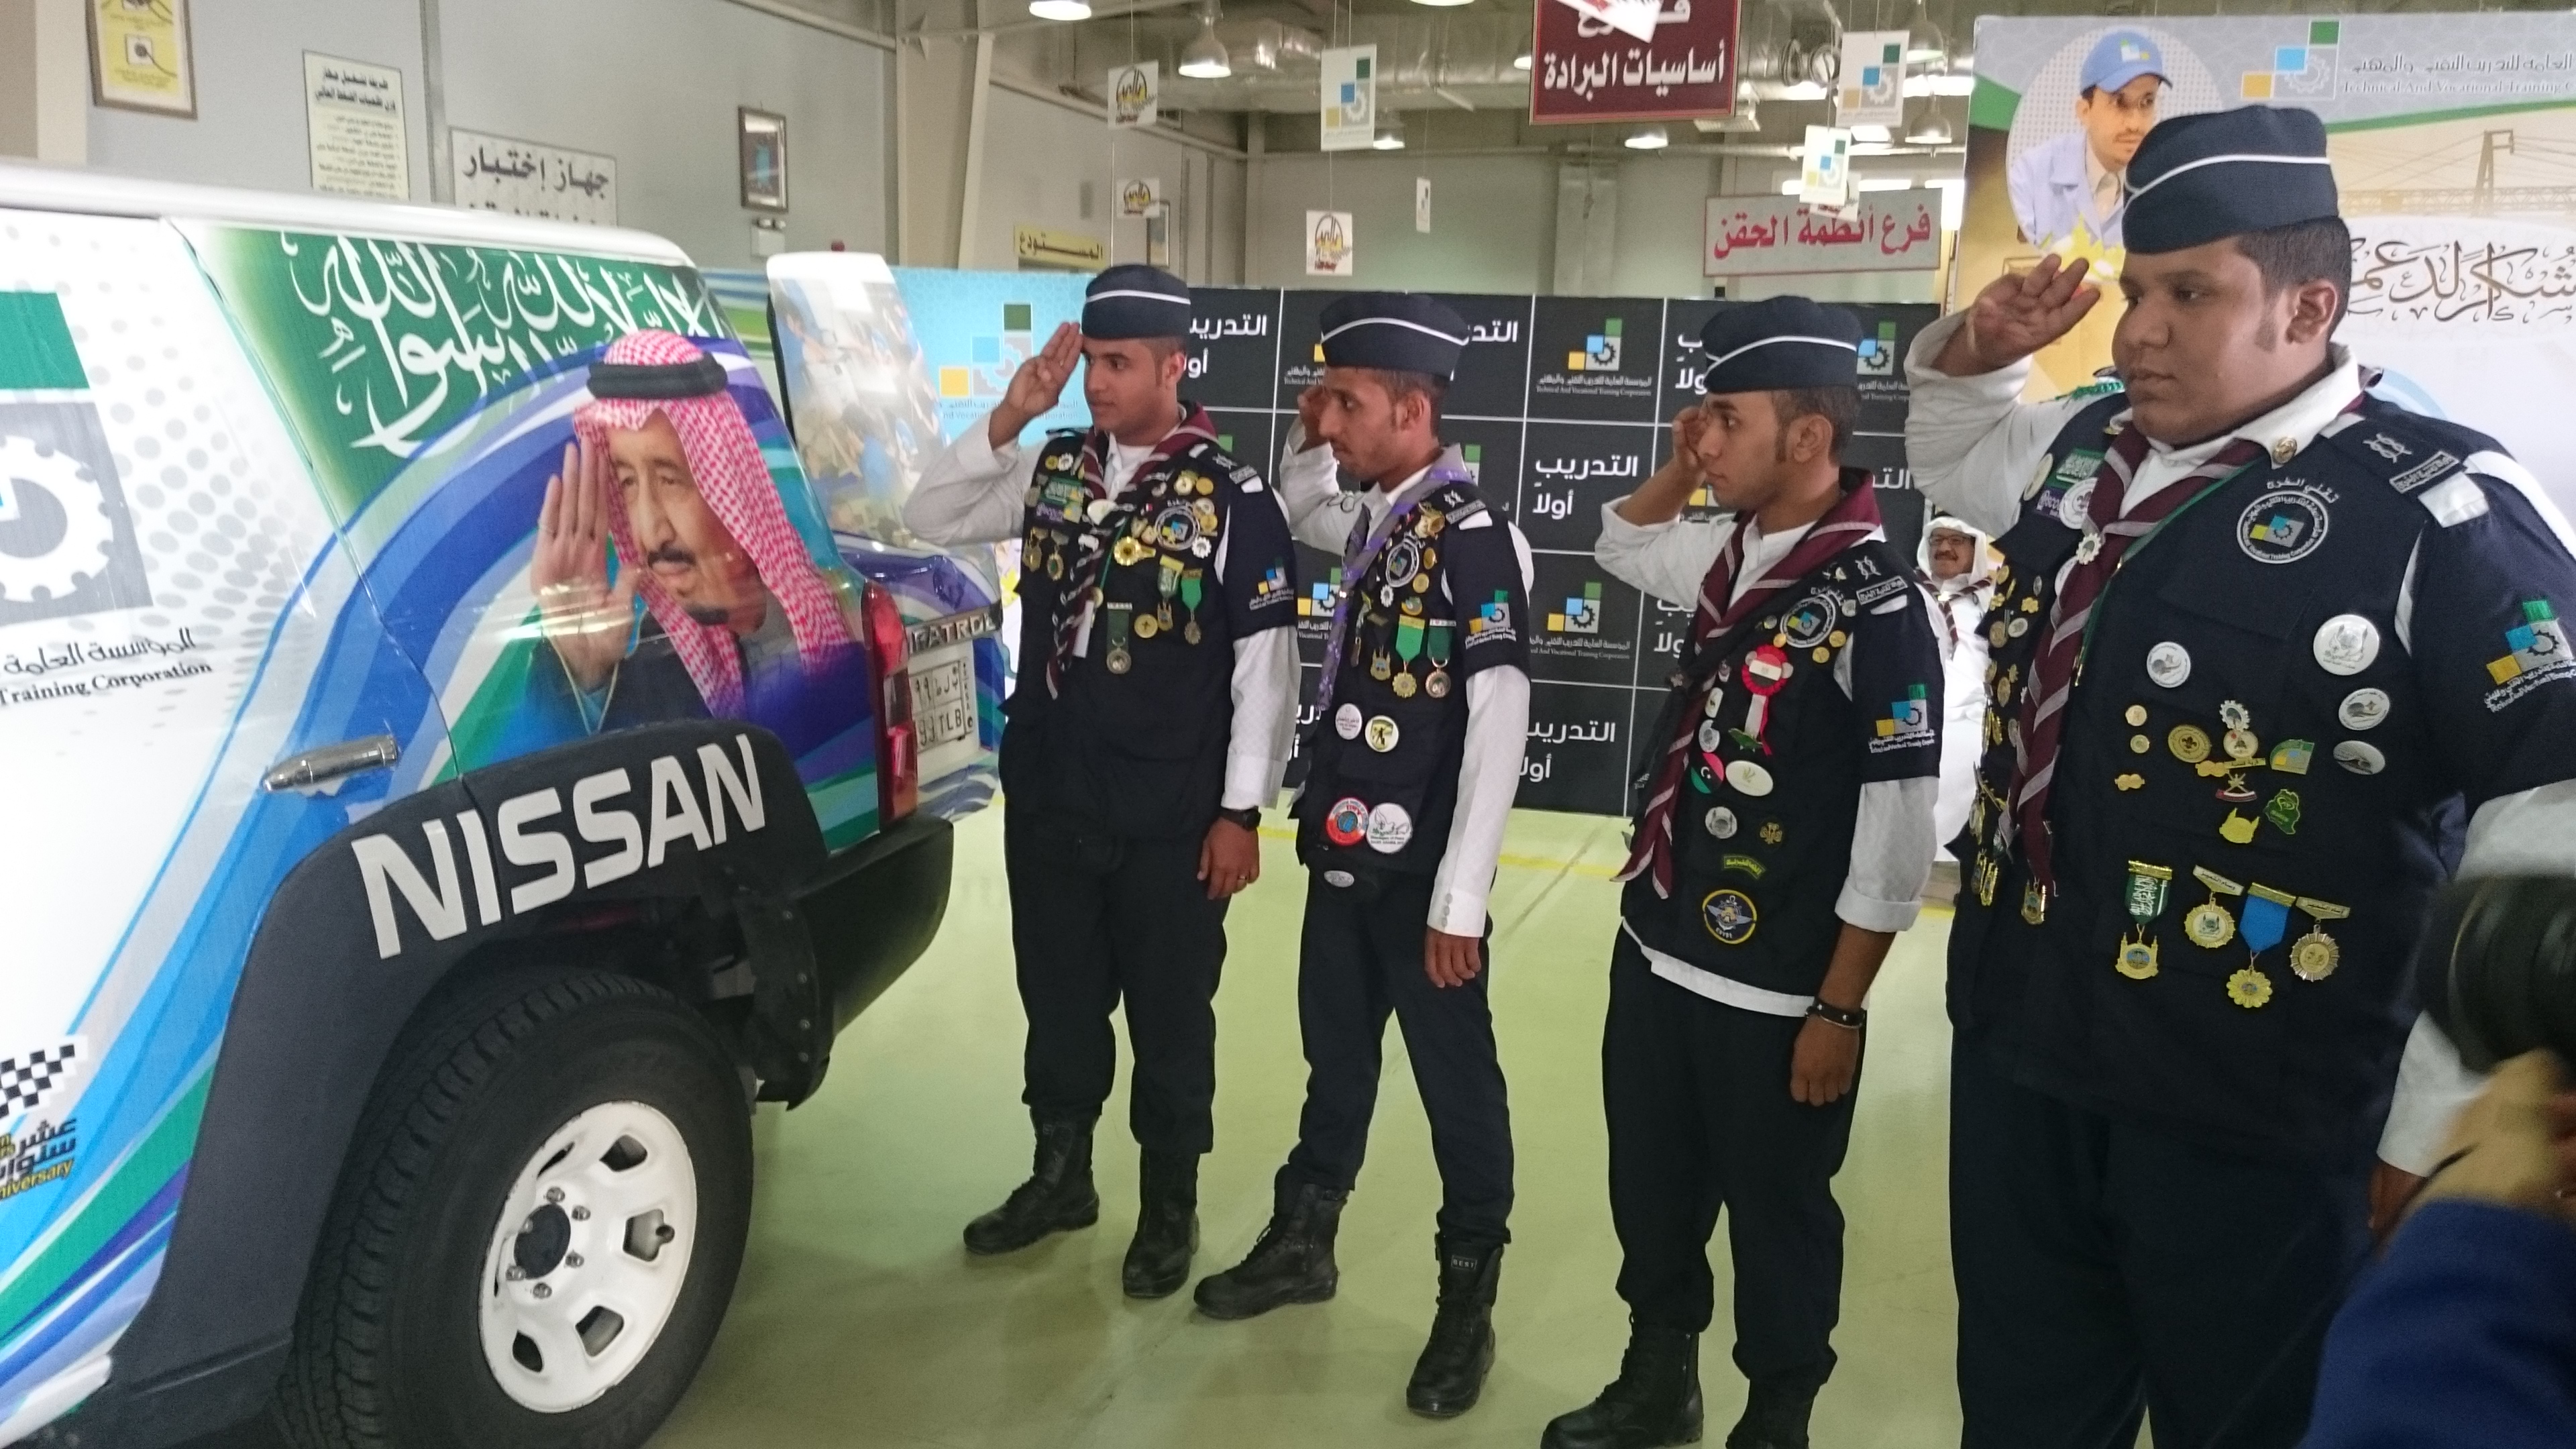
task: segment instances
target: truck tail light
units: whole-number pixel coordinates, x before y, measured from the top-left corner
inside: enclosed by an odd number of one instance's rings
[[[908,663],[908,630],[892,593],[872,581],[865,586],[861,608],[878,688],[878,772],[881,824],[891,824],[917,809],[919,790],[919,758]]]

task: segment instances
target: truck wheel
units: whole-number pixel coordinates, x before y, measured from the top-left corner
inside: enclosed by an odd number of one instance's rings
[[[598,974],[487,981],[432,1012],[407,1033],[362,1122],[307,1287],[277,1405],[282,1428],[305,1449],[632,1449],[650,1436],[687,1388],[720,1324],[741,1262],[753,1185],[748,1114],[740,1073],[697,1013],[656,987],[621,976]]]

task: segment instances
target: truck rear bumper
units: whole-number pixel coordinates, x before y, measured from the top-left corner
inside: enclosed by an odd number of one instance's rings
[[[845,1027],[919,959],[939,930],[948,900],[953,856],[953,828],[948,820],[918,812],[833,858],[799,896],[798,908],[805,921],[836,1031]]]

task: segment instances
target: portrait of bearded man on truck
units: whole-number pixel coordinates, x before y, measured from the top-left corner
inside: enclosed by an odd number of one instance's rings
[[[574,414],[575,439],[546,488],[530,568],[543,633],[562,669],[536,671],[532,688],[568,690],[593,734],[665,720],[713,717],[745,720],[769,728],[800,758],[868,716],[866,667],[841,590],[818,568],[789,518],[746,418],[728,391],[723,363],[677,334],[647,330],[617,340],[590,372],[589,399]]]

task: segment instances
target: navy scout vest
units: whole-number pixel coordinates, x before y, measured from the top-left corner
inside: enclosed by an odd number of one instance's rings
[[[1025,805],[1067,815],[1112,837],[1152,837],[1203,834],[1219,807],[1231,724],[1232,635],[1214,561],[1236,496],[1252,472],[1207,438],[1141,465],[1122,494],[1089,508],[1079,463],[1089,435],[1071,429],[1046,435],[1026,507],[1018,592],[1023,607],[1018,681],[1008,700],[1000,766],[1005,790]],[[1097,565],[1100,594],[1084,655],[1066,661],[1059,696],[1050,699],[1044,673],[1061,621],[1078,608],[1093,579],[1076,577],[1081,534],[1102,539]],[[1259,559],[1229,557],[1233,569],[1262,567]]]
[[[1872,643],[1884,652],[1907,634],[1929,654],[1929,631],[1906,563],[1883,541],[1869,539],[1832,557],[1705,649],[1679,672],[1654,732],[1643,738],[1657,760],[1685,717],[1696,724],[1673,822],[1674,867],[1671,897],[1659,898],[1646,874],[1628,882],[1622,900],[1622,919],[1645,946],[1733,980],[1786,995],[1812,996],[1824,977],[1841,925],[1835,907],[1848,874],[1861,786],[1865,716],[1882,712],[1846,696],[1834,677],[1836,662],[1877,606],[1901,597],[1914,616]],[[1937,755],[1938,709],[1897,725]],[[1937,678],[1937,655],[1922,664]]]
[[[2458,855],[2459,801],[2436,767],[2444,750],[2394,622],[2411,555],[2433,520],[2412,494],[2496,443],[2372,398],[2291,459],[2261,462],[2213,485],[2131,546],[2093,611],[2090,640],[2071,693],[2050,805],[2058,891],[2044,899],[2029,888],[2006,808],[2023,689],[2082,516],[2081,485],[2093,477],[2126,400],[2116,392],[2084,408],[2058,436],[2001,548],[2009,561],[1984,624],[1991,662],[1978,797],[1954,850],[1965,870],[1951,946],[1950,1013],[2021,1081],[2092,1108],[2160,1121],[2225,1145],[2327,1159],[2367,1150],[2379,1134],[2415,1006],[2406,973],[2428,898]]]
[[[1461,616],[1484,601],[1465,595],[1454,566],[1460,548],[1501,548],[1509,578],[1518,579],[1507,528],[1462,534],[1451,525],[1486,510],[1473,484],[1446,480],[1430,486],[1359,578],[1345,581],[1351,605],[1331,709],[1313,724],[1302,746],[1312,763],[1300,801],[1299,856],[1313,869],[1346,871],[1361,879],[1385,872],[1431,875],[1443,859],[1455,810],[1468,710],[1460,654],[1465,631]]]

